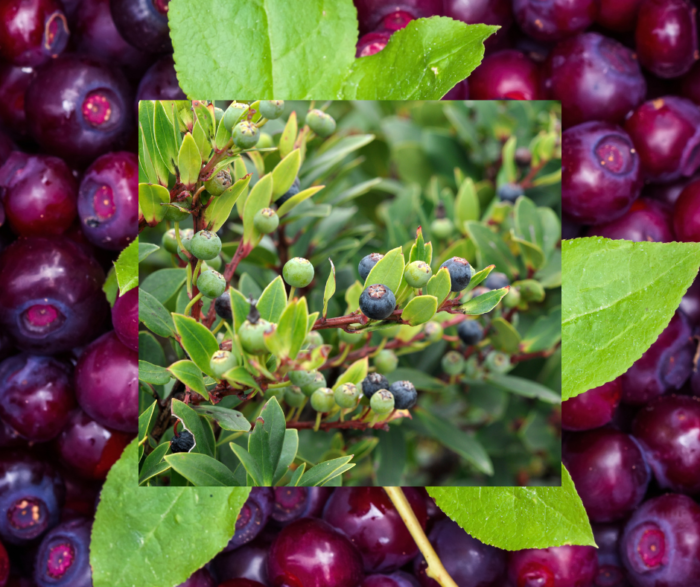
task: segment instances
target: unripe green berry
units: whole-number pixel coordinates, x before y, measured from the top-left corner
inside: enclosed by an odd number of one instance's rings
[[[515,308],[520,304],[521,300],[521,295],[519,290],[512,286],[504,297],[502,303],[505,308]]]
[[[204,185],[206,190],[213,196],[218,196],[231,186],[233,182],[230,170],[227,166],[216,173],[216,174],[206,181]]]
[[[439,240],[444,240],[450,237],[454,229],[454,224],[449,218],[443,218],[434,220],[431,225],[431,232],[433,236]]]
[[[400,323],[395,325],[381,328],[378,332],[384,338],[395,338],[398,334],[401,328]]]
[[[229,351],[223,350],[219,350],[213,354],[210,363],[210,367],[214,375],[217,379],[221,379],[225,373],[238,365],[238,357]]]
[[[425,324],[424,329],[425,336],[427,341],[432,342],[436,342],[442,339],[444,331],[442,326],[439,322],[431,321]]]
[[[203,263],[202,270],[212,269],[216,271],[220,270],[223,264],[221,257],[217,255],[217,256]]]
[[[479,375],[480,371],[480,368],[477,356],[473,355],[466,360],[464,372],[469,378],[473,378]]]
[[[183,247],[190,253],[190,249],[191,241],[194,235],[193,229],[181,229],[180,232],[180,239]],[[180,258],[184,261],[188,261],[187,257],[186,257],[178,247],[177,253]]]
[[[244,121],[238,123],[234,128],[232,135],[233,136],[233,140],[236,146],[242,149],[249,149],[253,147],[258,143],[260,132],[257,126],[249,121]]]
[[[404,277],[408,285],[413,288],[421,288],[426,285],[432,275],[431,267],[426,263],[422,261],[414,261],[407,266],[404,272]]]
[[[222,246],[220,238],[216,233],[206,230],[202,230],[195,234],[190,245],[189,250],[197,259],[206,260],[214,259],[216,257],[220,254]]]
[[[302,406],[306,400],[306,396],[302,393],[299,387],[295,386],[289,386],[285,388],[284,398],[285,402],[291,407],[298,408]]]
[[[490,351],[484,361],[485,367],[492,372],[501,374],[506,372],[510,369],[511,365],[509,356],[499,351]]]
[[[544,300],[545,296],[545,291],[543,286],[537,281],[533,279],[526,279],[518,283],[520,294],[523,300],[527,302],[540,302]]]
[[[315,109],[308,112],[306,118],[306,124],[318,135],[322,137],[327,137],[335,131],[336,123],[333,117],[322,111],[317,109]]]
[[[344,383],[337,388],[334,392],[335,401],[341,408],[350,409],[355,408],[361,393],[358,387],[352,383]]]
[[[316,390],[326,386],[326,380],[322,373],[318,372],[313,372],[313,379],[308,383],[300,387],[302,391],[306,396],[311,396]]]
[[[391,350],[383,349],[374,357],[374,364],[377,372],[381,374],[387,374],[392,372],[398,367],[398,359],[395,353]]]
[[[270,148],[274,147],[274,142],[272,136],[265,132],[261,132],[259,140],[257,146],[259,149],[263,149]]]
[[[314,410],[318,412],[326,413],[331,411],[335,405],[334,393],[332,389],[326,387],[322,387],[314,391],[310,399],[311,405]]]
[[[164,233],[162,238],[161,245],[166,251],[172,254],[178,254],[178,247],[174,229],[169,229]]]
[[[465,365],[464,359],[460,353],[456,351],[450,351],[443,356],[442,361],[442,368],[448,375],[453,376],[460,374],[463,370]]]
[[[299,288],[304,288],[310,284],[314,277],[314,269],[310,262],[304,258],[296,257],[286,262],[283,269],[283,276],[286,283],[292,287]]]
[[[371,409],[378,415],[384,415],[390,413],[394,408],[395,401],[392,392],[382,389],[372,395],[370,402]]]
[[[286,387],[284,388],[269,388],[265,390],[264,397],[265,400],[268,400],[274,397],[280,402],[284,400]]]
[[[340,341],[352,345],[359,343],[367,334],[363,331],[351,333],[345,331],[341,329],[338,329],[338,333]]]
[[[260,319],[254,324],[247,320],[242,324],[238,332],[242,346],[245,352],[249,354],[258,355],[264,354],[269,352],[265,344],[264,333],[271,331],[273,327],[270,323],[263,319]]]
[[[214,299],[222,295],[226,288],[226,282],[224,276],[213,270],[209,270],[201,273],[197,280],[197,287],[203,295],[209,298]]]
[[[303,348],[315,348],[324,344],[324,340],[321,334],[317,331],[311,331],[306,337],[303,344]]]
[[[299,387],[306,385],[312,382],[314,378],[315,373],[314,371],[298,370],[288,372],[289,379],[292,384]]]
[[[249,107],[247,104],[232,102],[224,113],[224,127],[230,132],[239,121],[244,114],[248,111]]]
[[[263,208],[256,213],[254,217],[254,226],[261,234],[268,234],[274,232],[277,228],[279,224],[279,218],[276,212],[270,208]]]
[[[280,100],[265,100],[260,102],[259,109],[260,112],[263,117],[271,120],[279,118],[282,114],[284,110],[284,101]]]

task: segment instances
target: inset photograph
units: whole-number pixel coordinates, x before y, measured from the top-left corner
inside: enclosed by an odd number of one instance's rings
[[[560,426],[561,356],[561,118],[559,102],[423,102],[141,101],[139,105],[139,322],[139,481],[142,486],[361,486],[560,485],[561,474]]]

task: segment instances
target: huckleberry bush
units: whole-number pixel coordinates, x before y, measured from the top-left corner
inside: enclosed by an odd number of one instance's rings
[[[430,485],[559,483],[560,307],[560,124],[557,104],[545,102],[531,104],[434,102],[394,103],[325,103],[150,101],[140,103],[140,244],[152,251],[140,266],[140,401],[139,474],[141,485]],[[531,154],[528,164],[516,164],[517,147]]]

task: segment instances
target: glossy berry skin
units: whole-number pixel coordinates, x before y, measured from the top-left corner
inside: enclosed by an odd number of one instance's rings
[[[584,33],[557,43],[544,65],[545,86],[553,99],[562,101],[563,126],[569,127],[592,120],[620,123],[624,121],[625,115],[643,101],[646,93],[646,83],[634,52],[618,42],[597,33]]]
[[[64,466],[83,477],[90,479],[103,480],[112,466],[120,457],[124,449],[132,439],[133,435],[111,430],[98,423],[81,410],[76,410],[71,414],[70,419],[58,438],[56,445],[61,462]]]
[[[68,422],[71,411],[75,406],[72,381],[73,369],[71,363],[50,357],[21,354],[5,360],[0,365],[0,416],[7,424],[24,438],[33,442],[44,442],[56,437]]]
[[[502,27],[496,34],[485,41],[485,46],[488,50],[496,46],[511,26],[513,19],[511,4],[510,0],[444,0],[444,16],[463,21],[468,24],[481,24],[497,25]],[[468,99],[465,97],[453,99]]]
[[[612,523],[608,524],[597,524],[592,525],[595,542],[598,547],[597,555],[598,559],[598,570],[593,584],[597,587],[626,587],[628,584],[626,580],[624,568],[620,559],[619,552],[619,545],[622,533],[622,524],[618,523]]]
[[[667,326],[647,351],[633,365],[621,378],[623,392],[622,401],[629,404],[642,405],[659,396],[672,390],[680,388],[690,376],[692,369],[692,360],[694,352],[694,347],[691,337],[691,331],[686,318],[682,313],[676,312]]]
[[[700,62],[696,62],[691,68],[688,73],[681,78],[680,83],[679,94],[683,97],[689,99],[699,106],[700,104]],[[0,117],[2,114],[2,107],[0,107]],[[0,78],[1,80],[2,73],[0,73]],[[3,85],[0,81],[0,87]]]
[[[477,540],[464,531],[458,524],[447,518],[437,520],[427,536],[448,573],[458,585],[468,585],[476,587],[499,587],[504,584],[506,565],[506,552],[485,544]],[[414,561],[413,566],[414,573],[422,587],[438,587],[438,583],[426,574],[427,566],[423,555],[419,554]]]
[[[651,476],[641,449],[633,437],[613,429],[603,428],[569,435],[563,445],[562,461],[570,473],[590,520],[594,522],[608,522],[622,519],[631,513],[642,501]]]
[[[0,539],[6,544],[14,544],[23,545],[39,537],[45,532],[58,524],[65,497],[65,486],[59,474],[51,465],[26,452],[4,450],[0,456]]]
[[[217,584],[214,580],[210,573],[205,567],[197,571],[184,582],[176,587],[216,587]],[[242,584],[241,587],[245,587]]]
[[[398,11],[407,13],[415,18],[424,18],[443,14],[443,5],[442,0],[401,0],[397,1],[389,0],[355,0],[355,5],[357,9],[361,34],[374,30],[382,26],[382,21],[389,15]]]
[[[450,275],[451,283],[451,291],[456,292],[464,290],[469,284],[473,272],[471,267],[467,260],[460,257],[452,257],[443,263],[439,268],[447,268]]]
[[[363,580],[362,559],[358,551],[344,535],[326,522],[315,518],[304,518],[287,525],[277,536],[269,549],[268,568],[269,580],[272,585],[297,585],[307,587],[356,587]]]
[[[418,581],[411,575],[402,571],[397,571],[389,575],[371,575],[366,577],[359,587],[420,587]]]
[[[562,546],[542,549],[527,549],[508,553],[508,575],[512,584],[521,587],[581,587],[591,585],[596,573],[597,565],[596,548],[588,546]]]
[[[666,182],[693,175],[700,165],[700,108],[688,100],[671,95],[642,103],[625,122],[625,128],[634,143],[646,178],[654,182]]]
[[[113,332],[108,332],[86,347],[79,359],[75,371],[75,391],[78,402],[84,411],[103,426],[119,431],[130,433],[136,432],[138,425],[138,372],[137,353],[124,346]]]
[[[186,429],[179,432],[178,435],[173,437],[170,441],[170,449],[173,454],[182,453],[189,453],[196,446],[196,442],[191,432]]]
[[[380,30],[380,31],[370,32],[360,37],[356,46],[356,58],[371,56],[383,50],[388,43],[393,33],[389,31]]]
[[[409,409],[415,406],[417,399],[417,392],[415,386],[410,381],[400,380],[391,384],[389,391],[393,394],[395,402],[394,406],[397,409]]]
[[[620,546],[620,555],[628,574],[628,578],[635,587],[687,587],[694,584],[700,575],[700,506],[687,496],[673,494],[667,494],[647,501],[635,512],[625,526]]]
[[[0,194],[7,219],[13,232],[20,236],[43,236],[63,234],[72,224],[77,215],[77,183],[67,165],[60,158],[40,155],[32,156],[15,150],[0,169]]]
[[[183,100],[187,97],[180,88],[175,69],[173,59],[171,55],[166,55],[155,61],[140,80],[136,94],[136,104],[141,100]]]
[[[170,51],[172,47],[169,34],[167,15],[169,0],[111,0],[111,10],[115,25],[124,39],[136,48],[148,53],[162,53]]]
[[[112,322],[115,333],[123,344],[134,351],[138,351],[138,288],[134,288],[120,296],[118,296],[112,308]]]
[[[529,36],[541,41],[556,41],[575,34],[587,28],[592,24],[596,14],[597,8],[595,0],[513,0],[513,9],[516,20],[523,31]]]
[[[286,262],[283,268],[283,276],[286,283],[292,287],[299,288],[303,288],[309,285],[312,281],[314,277],[314,270],[313,266],[306,258],[296,257]]]
[[[650,403],[638,412],[632,426],[632,432],[639,441],[645,452],[648,461],[660,486],[676,492],[694,495],[700,492],[700,397],[672,396],[663,396]]]
[[[373,284],[364,289],[360,296],[359,303],[360,309],[368,318],[378,320],[383,320],[391,316],[396,306],[396,300],[392,290],[381,284]]]
[[[292,197],[296,195],[300,192],[300,181],[298,175],[289,189],[289,190],[275,200],[275,204],[279,207],[287,201]]]
[[[668,206],[650,198],[640,197],[623,216],[610,222],[593,226],[587,231],[587,236],[599,236],[612,239],[620,239],[637,242],[671,242],[675,240],[672,224],[671,212]]]
[[[597,428],[606,424],[612,420],[615,410],[619,403],[622,395],[622,386],[619,378],[567,400],[562,404],[562,428],[566,430],[579,431]]]
[[[10,562],[9,557],[5,548],[0,541],[0,587],[5,587],[10,574]]]
[[[504,273],[493,271],[486,278],[482,284],[482,286],[490,290],[501,289],[510,285],[510,280]]]
[[[698,40],[696,18],[696,8],[687,0],[644,0],[640,5],[637,17],[635,33],[635,47],[641,63],[647,70],[662,78],[671,78],[680,76],[687,72],[698,58]]]
[[[346,536],[361,554],[365,572],[393,572],[408,562],[418,554],[419,550],[401,517],[383,488],[361,487],[347,488],[334,492],[326,504],[323,515],[323,519]],[[414,488],[403,488],[406,496],[420,524],[424,529],[427,519],[427,515],[424,497]]]
[[[369,399],[378,391],[381,389],[389,389],[390,385],[386,377],[376,372],[372,373],[369,373],[362,382],[362,389],[365,396]]]
[[[604,2],[599,4],[595,21],[607,30],[622,32],[632,31],[635,27],[637,14],[639,7],[643,0],[617,0],[614,2]]]
[[[673,224],[678,240],[686,242],[700,242],[700,179],[690,183],[684,188],[674,206],[673,213]]]
[[[219,584],[219,587],[266,587],[265,585],[258,582],[247,579],[241,578],[232,580]]]
[[[274,504],[272,512],[272,519],[280,523],[286,524],[295,521],[304,517],[320,517],[324,507],[328,499],[332,493],[332,489],[325,487],[278,487],[274,489]]]
[[[236,522],[234,535],[229,542],[225,550],[228,551],[247,543],[255,539],[268,522],[274,505],[275,496],[273,488],[255,487],[251,491],[239,514],[238,518]]]
[[[26,90],[36,73],[34,68],[29,67],[13,66],[7,63],[0,63],[0,122],[4,129],[14,136],[24,138],[28,137],[28,130],[24,105]]]
[[[231,551],[225,551],[213,559],[213,569],[220,581],[224,581],[236,579],[246,579],[268,585],[267,562],[269,544],[259,538]]]
[[[69,39],[68,25],[60,3],[56,0],[7,0],[0,5],[0,56],[15,65],[24,66],[38,66],[59,55],[65,48]]]
[[[220,296],[216,298],[215,303],[215,310],[217,315],[221,318],[228,321],[233,321],[233,316],[231,306],[230,292],[226,291]]]
[[[383,257],[383,255],[379,253],[372,253],[362,258],[358,266],[358,272],[361,278],[364,282],[372,269]]]
[[[562,204],[564,213],[573,221],[582,224],[594,224],[610,221],[623,215],[639,195],[642,185],[640,159],[630,137],[620,128],[612,124],[603,122],[589,122],[567,129],[562,136]]]
[[[38,587],[92,587],[92,575],[89,557],[90,538],[92,526],[92,521],[84,518],[78,518],[62,523],[46,535],[40,544],[34,569],[34,580]]]
[[[28,119],[31,134],[44,150],[77,165],[84,165],[106,152],[121,149],[132,131],[132,93],[129,85],[121,72],[91,58],[66,55],[55,60],[39,71],[27,90],[24,109],[32,114]]]
[[[497,194],[499,200],[512,203],[514,204],[518,198],[524,195],[524,190],[517,184],[509,183],[505,183],[498,187]]]
[[[213,270],[207,270],[200,274],[197,280],[197,287],[202,294],[207,297],[212,299],[217,298],[223,294],[226,288],[226,282],[224,276]]]
[[[481,64],[474,71],[469,78],[470,99],[483,100],[509,99],[514,100],[539,100],[545,98],[539,66],[522,52],[510,49],[491,54],[483,59]]]
[[[99,157],[86,171],[81,181],[78,199],[78,210],[80,217],[82,230],[88,240],[97,246],[111,250],[121,250],[134,240],[138,233],[138,160],[135,154],[126,152],[112,152]]]
[[[0,254],[0,272],[3,276],[3,286],[0,290],[0,324],[13,338],[20,349],[38,353],[54,353],[68,350],[86,344],[95,337],[108,313],[108,305],[101,289],[104,281],[104,273],[97,261],[87,255],[83,247],[64,237],[50,238],[20,238]]]
[[[465,320],[460,322],[457,328],[457,332],[460,339],[465,345],[471,346],[480,342],[483,337],[483,328],[479,322],[475,320]]]

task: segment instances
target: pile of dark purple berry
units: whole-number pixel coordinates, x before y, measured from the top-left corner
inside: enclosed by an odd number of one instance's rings
[[[146,92],[158,74],[143,75],[161,56],[127,44],[112,19],[109,0],[7,0],[0,3],[0,587],[92,586],[89,558],[90,531],[100,488],[111,466],[136,434],[138,411],[138,289],[132,289],[118,297],[116,282],[103,290],[108,273],[121,252],[138,234],[138,170],[134,98],[141,79]],[[117,296],[111,308],[105,290]]]

